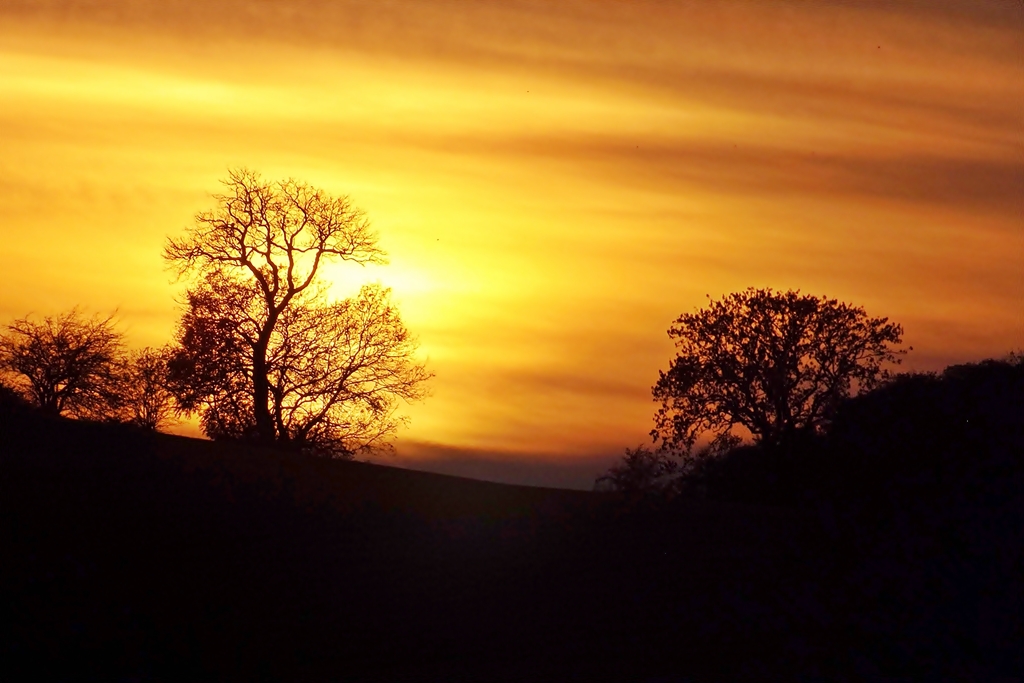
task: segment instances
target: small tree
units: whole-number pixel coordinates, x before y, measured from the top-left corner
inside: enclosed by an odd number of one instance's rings
[[[679,471],[679,463],[664,452],[649,449],[641,445],[634,449],[627,448],[623,458],[595,481],[595,490],[609,490],[632,494],[668,493],[676,482]]]
[[[14,321],[7,326],[7,333],[0,337],[0,370],[11,385],[35,406],[47,413],[86,418],[106,418],[117,412],[118,402],[118,362],[123,352],[123,336],[113,327],[113,316],[85,318],[76,308],[64,314],[43,318],[41,322],[35,322],[26,317]]]
[[[885,363],[900,363],[900,353],[892,347],[901,343],[902,327],[883,318],[869,318],[864,309],[822,297],[802,295],[797,291],[780,292],[751,288],[710,303],[708,307],[679,317],[668,331],[678,350],[667,371],[659,372],[659,380],[652,390],[654,398],[662,404],[656,415],[652,437],[662,440],[662,448],[689,452],[700,437],[711,435],[710,448],[722,450],[739,442],[734,427],[744,427],[758,443],[771,447],[782,445],[802,435],[818,431],[832,417],[839,403],[853,392],[874,388],[886,376]]]
[[[174,422],[175,405],[172,392],[169,387],[168,366],[168,351],[147,347],[130,352],[124,359],[118,373],[118,393],[121,420],[146,429],[157,430],[167,427]]]

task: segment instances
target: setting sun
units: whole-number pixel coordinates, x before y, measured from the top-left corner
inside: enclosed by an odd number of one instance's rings
[[[108,0],[95,3],[20,3],[0,8],[0,186],[4,263],[0,273],[0,313],[5,321],[31,313],[47,315],[74,307],[116,314],[132,346],[163,345],[179,319],[182,288],[161,258],[164,243],[212,207],[229,169],[248,167],[270,180],[293,178],[348,198],[370,218],[388,265],[329,264],[324,271],[335,297],[348,297],[369,281],[389,288],[433,378],[428,399],[401,407],[410,424],[399,432],[392,463],[507,480],[584,487],[625,447],[649,441],[654,409],[650,390],[671,358],[670,322],[713,298],[750,287],[790,288],[849,301],[904,325],[908,369],[937,370],[951,363],[1003,355],[1024,345],[1024,17],[1019,3],[703,3],[533,2],[423,3],[179,1],[155,3]]]

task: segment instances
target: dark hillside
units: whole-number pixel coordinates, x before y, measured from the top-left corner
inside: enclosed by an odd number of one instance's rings
[[[789,515],[748,515],[743,508],[691,509],[685,526],[640,513],[620,514],[610,500],[594,494],[501,485],[363,464],[321,460],[133,431],[124,427],[45,419],[24,413],[4,419],[1,500],[4,680],[11,680],[17,666],[31,680],[74,671],[82,678],[137,680],[195,679],[278,680],[345,678],[358,673],[388,679],[436,675],[517,679],[530,673],[558,675],[672,673],[684,661],[728,671],[744,664],[731,654],[738,647],[777,659],[778,624],[750,619],[745,601],[776,598],[757,595],[786,564],[787,551],[781,541],[794,527]]]
[[[591,493],[503,485],[154,434],[117,426],[48,419],[14,408],[0,422],[0,604],[3,610],[0,657],[2,680],[199,680],[684,680],[783,677],[871,678],[886,674],[920,677],[956,674],[978,679],[1009,670],[1013,620],[971,592],[979,585],[969,566],[929,561],[877,542],[851,552],[849,535],[813,510],[722,502],[678,501],[668,508]],[[959,565],[966,578],[946,570]]]
[[[833,548],[818,558],[829,562],[835,570],[821,596],[824,613],[847,623],[847,638],[860,644],[862,658],[881,673],[976,678],[984,673],[1018,677],[1024,675],[1024,359],[1014,357],[953,366],[938,374],[906,374],[844,403],[826,433],[785,448],[742,447],[720,458],[702,471],[704,488],[715,499],[784,505],[816,515]]]

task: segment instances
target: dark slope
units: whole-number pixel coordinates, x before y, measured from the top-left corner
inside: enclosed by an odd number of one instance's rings
[[[1017,672],[1021,597],[1015,553],[1006,562],[975,565],[971,549],[944,548],[930,536],[859,535],[856,524],[819,511],[721,503],[682,503],[654,509],[591,493],[501,485],[372,465],[332,461],[140,432],[131,429],[9,413],[0,423],[0,680],[671,680],[795,678],[869,679],[881,676],[989,678]],[[1019,542],[1019,524],[997,538]],[[995,601],[982,589],[996,585]]]
[[[788,552],[779,539],[793,529],[788,513],[750,515],[741,507],[690,510],[685,525],[636,512],[623,516],[603,497],[582,492],[508,486],[358,463],[332,462],[133,431],[128,428],[20,416],[3,420],[1,504],[4,680],[20,671],[37,680],[58,672],[105,680],[229,679],[262,680],[458,677],[515,680],[532,673],[588,678],[599,673],[625,679],[709,667],[725,672],[749,665],[735,658],[740,651],[760,661],[783,660],[776,616],[762,622],[747,601],[776,602],[775,579],[787,574]]]

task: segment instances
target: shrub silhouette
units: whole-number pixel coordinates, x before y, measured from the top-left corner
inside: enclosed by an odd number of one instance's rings
[[[678,462],[665,452],[650,449],[641,445],[634,449],[627,449],[621,461],[609,469],[607,473],[597,478],[595,482],[595,490],[602,491],[606,490],[622,492],[631,495],[645,495],[654,493],[671,494],[675,487]]]
[[[30,409],[32,407],[19,392],[4,383],[0,382],[0,412],[7,414],[14,413]]]

